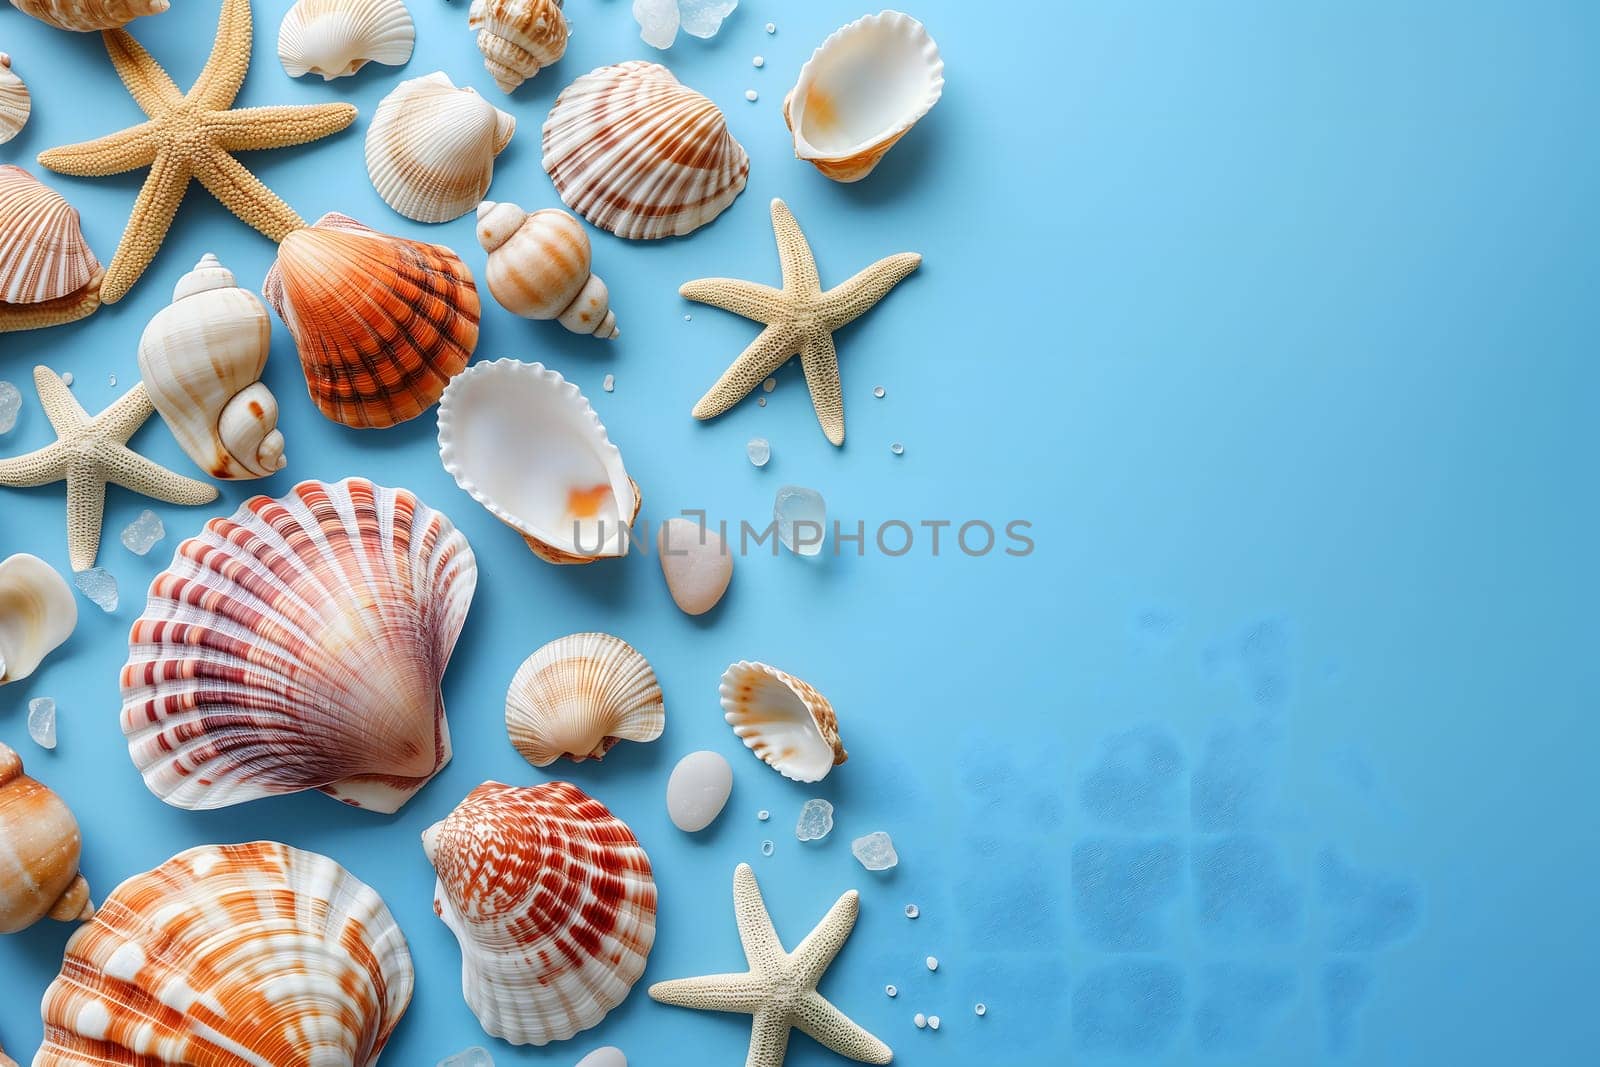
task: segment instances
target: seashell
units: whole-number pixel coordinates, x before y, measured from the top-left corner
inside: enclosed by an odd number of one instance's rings
[[[209,1067],[366,1067],[374,1063],[407,1008],[416,980],[403,933],[378,893],[328,857],[267,841],[191,848],[116,887],[94,918],[68,939],[62,969],[43,996],[44,1044],[34,1062],[37,1067],[88,1067],[92,1064],[205,1065]]]
[[[143,332],[137,353],[143,383],[154,405],[190,458],[213,478],[246,479],[269,476],[285,466],[283,434],[277,430],[278,408],[276,398],[260,380],[269,354],[271,326],[266,309],[252,293],[235,285],[234,276],[209,252],[175,286],[174,302],[156,314]]]
[[[0,1047],[0,1067],[18,1067],[15,1061],[8,1056],[2,1047]]]
[[[557,319],[570,331],[612,340],[620,335],[605,283],[590,271],[591,245],[586,232],[574,216],[556,208],[527,213],[515,204],[484,202],[478,206],[477,239],[488,254],[486,281],[492,295],[507,310],[522,317],[542,320]]]
[[[853,21],[830,35],[802,67],[797,83],[784,100],[784,117],[793,134],[796,156],[813,164],[824,175],[838,182],[857,182],[868,175],[890,148],[938,102],[942,93],[944,65],[937,46],[919,21],[899,11],[885,11]]]
[[[495,108],[470,88],[457,88],[443,71],[403,82],[380,102],[367,134],[365,152],[368,174],[381,198],[399,213],[421,222],[442,222],[461,216],[482,200],[491,182],[494,158],[508,145],[516,125],[514,116]]]
[[[441,400],[438,419],[441,460],[458,485],[500,520],[519,532],[535,554],[551,563],[578,564],[626,554],[631,527],[642,505],[638,487],[626,473],[621,455],[585,397],[561,375],[538,364],[505,359],[477,364],[451,381]]]
[[[11,0],[12,5],[22,12],[59,29],[83,32],[106,30],[119,28],[139,17],[158,14],[168,10],[170,0]]]
[[[545,767],[564,755],[576,762],[603,758],[619,740],[650,742],[662,735],[665,721],[662,690],[647,659],[619,637],[601,633],[577,633],[549,642],[526,659],[516,673],[508,690],[505,713],[507,730],[514,747],[535,767]]]
[[[63,197],[15,165],[0,165],[0,305],[37,305],[66,298],[99,301],[91,286],[98,281],[100,266],[82,234],[79,214]]]
[[[570,30],[563,13],[561,0],[473,0],[469,14],[469,27],[477,32],[477,46],[485,57],[484,64],[501,90],[509,94],[541,69],[557,62],[565,52]]]
[[[847,754],[841,742],[836,716],[829,702],[810,685],[782,671],[760,662],[741,661],[730,666],[721,678],[720,695],[726,721],[757,756],[789,780],[815,783],[825,777],[832,767],[846,762]]]
[[[151,791],[170,805],[193,810],[218,808],[276,794],[317,789],[352,806],[391,814],[447,764],[452,751],[439,685],[473,596],[478,570],[465,536],[406,489],[384,489],[359,478],[332,484],[304,481],[283,498],[253,497],[229,518],[216,518],[178,547],[172,563],[151,585],[147,607],[130,632],[130,657],[122,672],[122,724],[132,759]]]
[[[75,628],[78,617],[76,601],[65,580],[43,560],[28,554],[15,554],[0,562],[0,685],[28,678],[49,653],[66,641]]]
[[[665,67],[640,60],[595,69],[561,91],[543,128],[543,164],[563,202],[595,225],[624,238],[651,239],[687,234],[716,218],[745,188],[750,164],[745,150],[728,132],[724,115],[710,100],[680,83]]]
[[[285,16],[280,26],[277,49],[284,70],[293,78],[316,72],[326,81],[356,73],[369,61],[399,67],[409,61],[415,42],[414,20],[402,0],[298,0]]]
[[[94,913],[87,883],[78,870],[82,839],[75,817],[58,795],[40,782],[24,774],[21,757],[4,743],[0,743],[0,869],[6,873],[0,880],[0,934],[20,931],[46,917],[65,922],[87,919]]]
[[[328,419],[356,428],[383,428],[414,418],[437,402],[448,381],[465,367],[477,343],[480,303],[471,272],[459,256],[446,247],[382,234],[338,213],[328,213],[313,226],[291,232],[280,244],[278,256],[264,283],[263,292],[296,340],[312,401]]]
[[[654,940],[657,897],[650,862],[632,831],[602,804],[568,782],[555,781],[524,789],[487,781],[472,791],[447,817],[422,834],[423,848],[438,874],[433,908],[461,944],[464,998],[488,1034],[516,1044],[542,1044],[568,1038],[599,1023],[610,1010],[622,1002],[643,971]]]
[[[31,99],[26,84],[11,68],[11,56],[0,51],[0,144],[6,143],[16,136],[26,124],[31,111]]]

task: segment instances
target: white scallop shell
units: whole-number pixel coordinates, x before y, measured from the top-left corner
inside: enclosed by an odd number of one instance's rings
[[[36,304],[65,297],[85,288],[97,276],[100,266],[82,234],[79,214],[64,198],[23,169],[13,165],[0,165],[0,302],[12,304]]]
[[[810,685],[785,672],[760,662],[742,661],[731,665],[722,677],[719,693],[727,721],[749,750],[785,777],[798,782],[814,782],[823,779],[833,767],[846,761],[847,755],[839,735],[837,718],[831,704]]]
[[[27,678],[49,653],[66,641],[75,628],[78,617],[76,601],[65,580],[43,560],[28,554],[15,554],[0,562],[0,685]]]
[[[280,26],[277,52],[284,69],[292,78],[315,72],[326,81],[356,73],[369,61],[394,66],[404,65],[412,54],[415,38],[414,20],[402,0],[298,0],[285,16]]]
[[[458,485],[503,522],[520,532],[534,552],[552,563],[583,563],[626,554],[630,528],[640,508],[639,491],[626,472],[621,455],[585,397],[560,375],[540,364],[503,360],[475,363],[453,378],[440,400],[438,420],[441,460]]]
[[[442,222],[461,216],[482,201],[492,179],[494,159],[508,144],[517,124],[513,116],[492,106],[471,88],[457,88],[443,71],[400,83],[379,105],[367,133],[365,153],[368,173],[379,195],[401,215],[423,222]]]
[[[570,30],[562,10],[562,0],[472,0],[469,13],[469,27],[476,31],[479,50],[483,53],[485,66],[501,89],[509,94],[541,69],[558,61],[565,52]]]
[[[11,56],[0,51],[0,145],[16,137],[26,123],[31,111],[31,99],[26,84],[12,69]]]
[[[665,721],[662,691],[652,668],[643,655],[620,638],[606,633],[577,633],[551,641],[532,654],[518,669],[508,689],[505,713],[508,735],[517,749],[534,767],[546,767],[562,756],[578,761],[602,758],[620,740],[651,742],[662,734]]]
[[[796,155],[835,181],[853,182],[866,177],[886,153],[942,96],[944,65],[937,46],[919,21],[899,11],[883,11],[848,24],[829,36],[802,67],[797,83],[785,100],[784,113],[792,131]]]

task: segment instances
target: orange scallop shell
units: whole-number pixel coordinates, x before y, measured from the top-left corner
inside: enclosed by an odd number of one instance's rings
[[[94,912],[87,883],[79,872],[81,836],[75,817],[61,798],[45,785],[24,773],[21,757],[8,746],[0,742],[0,873],[0,934],[19,931],[48,916],[59,921],[86,919]]]

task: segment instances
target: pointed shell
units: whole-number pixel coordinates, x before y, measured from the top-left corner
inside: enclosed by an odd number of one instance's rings
[[[18,166],[0,165],[0,304],[38,304],[79,294],[96,279],[100,266],[83,236],[78,212],[61,196]]]
[[[656,890],[649,860],[630,828],[599,802],[569,783],[557,781],[522,789],[488,781],[473,790],[449,816],[423,833],[423,848],[437,872],[434,908],[461,944],[464,998],[488,1034],[514,1043],[542,1045],[591,1028],[623,1000],[642,973],[655,936]]]
[[[25,929],[46,916],[64,922],[86,919],[94,912],[87,883],[79,872],[81,836],[74,816],[57,794],[41,783],[23,773],[23,761],[15,751],[0,742],[0,872],[0,935]]]
[[[262,289],[296,341],[312,400],[327,418],[355,428],[384,428],[415,417],[437,402],[448,381],[465,367],[477,343],[480,305],[476,287],[467,265],[449,248],[382,234],[338,213],[328,213],[311,226],[286,235]]]
[[[78,617],[76,601],[65,580],[43,560],[28,554],[15,554],[0,562],[0,685],[28,678],[49,653],[66,641],[75,628]]]
[[[35,1067],[88,1067],[93,1064],[206,1065],[213,1067],[367,1067],[375,1062],[410,1001],[416,979],[404,936],[378,893],[329,858],[271,841],[194,847],[116,887],[94,918],[68,940],[61,972],[42,998],[45,1038]]]
[[[415,38],[414,22],[403,0],[298,0],[285,16],[280,26],[277,52],[284,69],[292,78],[315,72],[326,81],[356,73],[369,61],[394,66],[404,65],[412,54]]]
[[[400,83],[379,105],[367,133],[365,151],[368,174],[381,198],[399,213],[421,222],[442,222],[461,216],[482,200],[491,182],[495,157],[507,146],[517,124],[511,115],[493,107],[471,88],[457,88],[442,71]]]
[[[515,204],[484,202],[478,206],[477,236],[487,254],[486,281],[492,295],[504,308],[521,317],[542,320],[557,319],[571,332],[610,339],[620,336],[605,283],[590,270],[591,250],[589,236],[575,217],[558,209],[544,209],[528,214]]]
[[[59,29],[82,32],[116,29],[142,16],[160,14],[169,8],[169,0],[11,0],[12,5],[27,14]]]
[[[484,64],[501,90],[510,93],[541,69],[558,61],[565,52],[570,31],[562,10],[561,0],[473,0],[469,13],[469,27],[477,32],[477,46],[484,56]]]
[[[439,685],[476,588],[476,562],[463,534],[410,493],[351,478],[336,484],[303,482],[280,500],[259,495],[179,546],[171,566],[154,579],[144,613],[131,629],[129,662],[122,668],[122,724],[131,757],[151,791],[170,805],[194,810],[216,808],[273,795],[316,788],[354,807],[387,813],[396,811],[450,760],[450,740]]]
[[[277,430],[278,408],[276,398],[260,380],[269,352],[271,325],[266,309],[253,293],[237,286],[233,275],[209,252],[176,286],[173,303],[159,311],[145,328],[137,353],[142,380],[154,405],[190,458],[213,478],[246,479],[269,476],[285,466],[283,434]]]
[[[724,115],[710,100],[680,83],[665,67],[638,60],[596,69],[561,91],[543,128],[543,164],[563,201],[590,222],[623,238],[650,239],[687,234],[716,218],[745,188],[750,164],[744,148],[729,134]]]
[[[647,659],[622,639],[603,633],[577,633],[550,642],[531,655],[517,671],[508,690],[505,715],[508,734],[517,750],[535,767],[546,767],[563,755],[578,762],[603,758],[620,739],[647,743],[661,736],[665,721],[662,690]]]
[[[12,69],[11,56],[0,51],[0,145],[16,137],[26,123],[31,111],[31,99],[26,84]]]
[[[937,103],[942,93],[944,65],[937,46],[919,21],[896,10],[860,18],[830,35],[802,67],[797,83],[785,99],[784,115],[793,135],[796,155],[835,181],[854,182],[866,177],[890,148]]]
[[[458,485],[503,522],[519,532],[537,556],[554,563],[586,563],[627,553],[629,532],[641,505],[638,488],[625,471],[620,453],[590,405],[575,386],[545,366],[506,359],[474,365],[451,382],[440,402],[438,422],[441,460]]]
[[[837,718],[829,702],[810,685],[782,671],[759,662],[741,661],[730,666],[721,678],[720,695],[726,720],[749,749],[785,777],[798,782],[817,782],[826,776],[833,766],[844,763],[848,757],[839,735]]]

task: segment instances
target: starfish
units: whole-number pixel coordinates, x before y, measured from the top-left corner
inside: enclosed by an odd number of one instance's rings
[[[735,279],[711,278],[684,283],[680,295],[767,324],[765,328],[692,409],[695,419],[710,419],[725,412],[759,385],[792,356],[799,355],[818,419],[829,441],[840,446],[844,439],[843,400],[833,333],[865,313],[921,264],[920,254],[903,252],[878,261],[835,288],[824,293],[809,243],[783,200],[773,199],[771,209],[784,283],[781,289]]]
[[[100,541],[106,486],[108,482],[172,504],[197,505],[211,502],[218,496],[215,486],[171,472],[125,446],[130,437],[154,413],[154,406],[142,382],[91,420],[62,379],[45,366],[37,366],[33,373],[41,404],[59,440],[30,454],[0,461],[0,486],[28,487],[66,480],[69,557],[74,571],[85,571],[94,565]]]
[[[132,35],[121,29],[102,34],[112,65],[149,121],[97,139],[45,151],[38,156],[40,164],[59,173],[88,177],[109,176],[148,166],[149,172],[100,289],[101,301],[110,305],[126,294],[156,255],[192,178],[197,180],[238,217],[276,242],[306,223],[241,164],[230,153],[305,144],[347,128],[356,117],[356,109],[348,103],[231,109],[249,66],[252,36],[250,0],[223,0],[214,48],[198,79],[185,95]]]
[[[750,971],[659,982],[648,988],[649,996],[658,1002],[696,1009],[743,1013],[753,1015],[752,1035],[746,1067],[782,1067],[791,1029],[797,1028],[840,1055],[865,1063],[889,1064],[894,1056],[888,1046],[851,1020],[817,992],[816,985],[851,933],[859,912],[859,895],[853,890],[844,893],[792,954],[785,951],[776,933],[750,866],[740,863],[734,874],[735,918]]]

